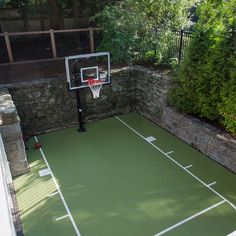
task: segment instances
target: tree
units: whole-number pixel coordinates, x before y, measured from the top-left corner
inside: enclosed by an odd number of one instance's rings
[[[63,29],[64,27],[64,23],[62,13],[62,8],[60,3],[59,0],[48,0],[49,7],[50,11],[51,21],[51,27],[54,29]]]
[[[97,14],[94,19],[97,21],[103,32],[103,38],[100,46],[100,50],[107,50],[112,51],[113,59],[118,62],[123,61],[133,61],[137,57],[143,58],[150,48],[155,48],[158,44],[159,40],[157,30],[162,30],[167,31],[171,29],[179,29],[187,27],[190,25],[189,8],[197,1],[191,0],[175,0],[177,1],[169,0],[138,0],[140,1],[132,0],[124,0],[114,5],[105,7],[104,10]]]

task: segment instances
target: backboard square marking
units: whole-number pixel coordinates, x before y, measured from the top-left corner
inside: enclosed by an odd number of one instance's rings
[[[92,79],[97,80],[99,79],[98,66],[93,66],[95,67],[88,67],[82,68],[80,69],[81,77],[81,82],[87,82],[87,80],[88,79],[84,78],[84,71],[95,70],[95,74],[97,75],[91,76],[90,80],[92,77]]]

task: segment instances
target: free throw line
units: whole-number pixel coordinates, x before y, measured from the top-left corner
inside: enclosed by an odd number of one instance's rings
[[[145,137],[142,135],[140,133],[130,126],[125,122],[121,119],[119,117],[115,116],[116,119],[118,120],[135,133],[140,137],[150,144],[151,145],[156,149],[162,153],[162,154],[168,158],[182,169],[189,174],[194,178],[197,180],[207,188],[218,196],[223,200],[229,204],[234,210],[236,210],[236,206],[231,202],[215,190],[210,186],[209,186],[203,181],[187,169],[178,162],[168,155],[162,150],[154,144],[151,142],[146,141]]]
[[[81,235],[74,220],[69,208],[67,204],[61,191],[59,186],[53,173],[48,162],[44,153],[41,147],[40,149],[39,149],[42,156],[47,166],[51,173],[52,178],[57,189],[58,193],[59,194],[65,208],[68,215],[73,226],[77,236],[81,236]],[[35,141],[38,142],[38,140],[36,136],[34,136]]]
[[[187,218],[179,222],[164,230],[154,235],[155,236],[160,236],[166,233],[183,224],[203,214],[213,209],[226,202],[227,201],[223,200],[222,201],[207,208]]]

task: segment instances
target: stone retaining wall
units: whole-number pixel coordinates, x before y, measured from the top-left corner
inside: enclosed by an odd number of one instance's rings
[[[173,107],[169,107],[167,103],[167,93],[171,83],[171,74],[161,73],[156,73],[150,70],[136,66],[135,71],[137,82],[137,89],[136,93],[137,97],[137,106],[136,108],[138,112],[159,125],[173,134],[185,142],[189,144],[214,160],[236,173],[236,139],[227,133],[218,128],[193,117],[176,111]]]
[[[42,79],[31,82],[24,82],[8,85],[8,88],[16,106],[18,113],[21,118],[21,122],[24,132],[30,135],[60,128],[71,126],[78,123],[77,106],[76,96],[75,92],[68,92],[67,85],[65,78],[61,77],[54,78]],[[130,78],[130,69],[129,68],[113,71],[112,76],[112,85],[104,85],[101,91],[99,99],[93,99],[91,91],[88,88],[80,90],[85,122],[96,120],[120,113],[126,113],[134,109],[136,104],[135,94],[136,86],[135,78]]]
[[[125,113],[135,110],[189,144],[236,173],[236,139],[219,129],[190,116],[183,114],[168,106],[166,100],[166,95],[171,83],[171,73],[163,72],[156,72],[140,67],[134,67],[132,68],[125,68],[116,70],[112,72],[112,83],[103,87],[99,99],[93,99],[90,89],[82,89],[81,93],[85,122],[96,120],[114,115],[114,114]],[[74,125],[78,123],[75,92],[68,92],[65,77],[66,76],[62,75],[55,78],[43,79],[37,80],[33,82],[23,82],[7,86],[12,96],[18,111],[24,131],[29,134],[33,134],[45,132],[51,130]]]
[[[20,124],[20,120],[17,113],[16,109],[11,96],[6,88],[0,88],[0,131],[3,141],[8,160],[12,175],[15,176],[28,172],[29,170],[28,164],[25,151],[25,148],[22,136]]]

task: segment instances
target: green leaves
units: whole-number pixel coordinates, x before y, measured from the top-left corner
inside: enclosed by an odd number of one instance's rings
[[[171,91],[170,98],[171,103],[178,107],[180,110],[222,123],[228,131],[236,134],[236,45],[236,34],[235,30],[236,24],[236,0],[223,1],[223,0],[207,1],[198,8],[199,20],[195,27],[194,39],[183,62],[174,86]]]
[[[169,35],[169,29],[187,27],[189,24],[188,11],[195,1],[191,0],[175,0],[177,1],[169,0],[124,0],[113,6],[107,7],[95,17],[96,21],[103,30],[103,38],[99,48],[99,50],[108,50],[112,52],[113,61],[118,62],[131,62],[137,60],[145,60],[149,51],[156,51],[156,61],[158,62],[162,60],[164,52],[164,49],[167,50],[164,40],[167,37],[166,34],[160,35],[155,34],[155,29],[160,29],[167,32]]]

